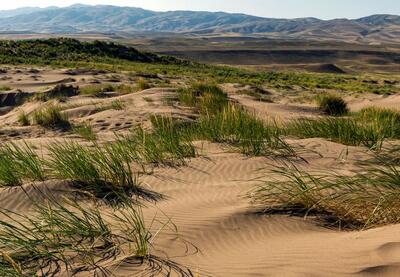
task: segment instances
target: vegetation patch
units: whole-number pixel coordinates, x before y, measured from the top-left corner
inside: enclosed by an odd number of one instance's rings
[[[332,116],[341,116],[347,114],[349,111],[347,104],[341,97],[335,95],[329,94],[325,94],[317,96],[316,101],[321,111],[322,111],[326,114]]]
[[[97,197],[113,200],[119,200],[119,195],[131,195],[135,192],[139,192],[139,185],[131,168],[129,156],[124,153],[121,148],[118,148],[116,144],[108,144],[103,146],[95,145],[91,147],[71,142],[54,144],[49,147],[50,157],[46,163],[52,175],[57,178],[64,180],[69,180],[73,181],[81,188],[92,193]]]
[[[26,144],[26,143],[22,146],[12,143],[8,143],[0,146],[0,186],[5,186],[9,187],[22,185],[23,181],[43,181],[45,178],[45,172],[42,159],[37,155],[30,145]]]
[[[400,203],[400,173],[398,168],[381,160],[381,165],[371,165],[367,168],[366,173],[361,173],[351,177],[327,173],[311,174],[295,167],[286,166],[275,170],[268,177],[275,176],[276,179],[264,182],[249,194],[253,201],[263,207],[264,211],[270,213],[285,212],[303,215],[320,215],[330,222],[344,227],[357,228],[368,228],[390,224],[398,224],[400,220],[400,213],[398,207]]]
[[[326,138],[344,144],[357,146],[362,145],[372,149],[380,149],[384,140],[389,139],[396,139],[400,138],[400,114],[395,111],[385,109],[373,108],[367,108],[351,116],[342,118],[332,117],[322,117],[315,119],[302,119],[294,120],[285,127],[287,133],[303,138],[312,138],[317,137]]]
[[[71,126],[67,116],[64,112],[63,114],[60,107],[54,106],[49,106],[49,107],[39,110],[33,113],[33,122],[36,124],[46,128],[68,128]]]
[[[81,94],[93,96],[100,97],[104,95],[104,93],[111,92],[117,92],[121,94],[129,94],[134,92],[134,88],[131,86],[122,84],[118,85],[108,84],[99,84],[97,85],[92,85],[81,87],[79,90]]]
[[[97,206],[83,205],[65,198],[62,204],[50,198],[45,205],[37,204],[33,215],[28,215],[5,211],[0,212],[8,220],[0,220],[0,250],[2,254],[0,258],[0,271],[3,276],[36,276],[37,274],[45,276],[58,274],[61,268],[74,275],[78,272],[94,272],[94,275],[101,274],[110,274],[103,265],[107,262],[115,259],[118,255],[123,254],[145,262],[152,259],[150,252],[151,244],[155,237],[151,233],[146,227],[141,210],[133,206],[131,202],[127,202],[123,209],[113,212],[100,211]]]
[[[84,124],[83,124],[76,126],[73,127],[73,132],[85,139],[91,141],[95,141],[97,138],[97,136],[93,129],[91,125],[86,123]]]

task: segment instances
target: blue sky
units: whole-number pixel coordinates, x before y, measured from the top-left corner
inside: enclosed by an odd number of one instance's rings
[[[384,13],[395,14],[400,15],[400,0],[199,0],[107,0],[65,0],[61,1],[49,0],[19,0],[15,1],[5,1],[1,3],[0,9],[10,9],[27,6],[37,6],[41,7],[52,6],[67,6],[75,3],[94,4],[105,4],[125,6],[131,6],[160,11],[173,10],[199,10],[216,11],[237,12],[250,14],[267,17],[284,18],[309,17],[316,17],[324,19],[341,18],[357,18],[373,14]]]

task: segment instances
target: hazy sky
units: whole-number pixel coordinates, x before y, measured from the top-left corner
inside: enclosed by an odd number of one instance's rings
[[[282,17],[286,18],[305,17],[317,17],[325,19],[346,17],[349,18],[357,18],[372,14],[385,13],[400,15],[400,0],[80,0],[82,1],[70,0],[57,1],[53,0],[18,0],[14,1],[1,1],[0,9],[11,9],[26,6],[37,6],[41,7],[52,6],[68,6],[76,3],[93,4],[104,4],[140,7],[157,11],[174,10],[196,10],[237,12],[250,14],[267,17]]]

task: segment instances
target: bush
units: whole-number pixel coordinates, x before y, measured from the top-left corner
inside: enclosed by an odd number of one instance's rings
[[[325,94],[325,95],[318,96],[316,99],[318,105],[321,110],[328,115],[337,116],[341,116],[347,114],[349,110],[346,103],[341,97],[329,94]]]

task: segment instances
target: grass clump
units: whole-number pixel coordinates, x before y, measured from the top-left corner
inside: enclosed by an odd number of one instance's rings
[[[32,148],[26,143],[22,146],[12,143],[1,145],[0,150],[0,186],[17,186],[22,184],[24,180],[35,181],[43,181],[45,178],[45,173],[42,160],[38,156]]]
[[[8,86],[0,86],[0,91],[8,91],[12,90],[12,88]]]
[[[343,118],[331,117],[323,117],[315,119],[300,119],[292,121],[286,128],[286,132],[293,135],[305,138],[321,137],[329,139],[343,144],[357,146],[362,145],[372,149],[380,150],[385,139],[395,139],[400,138],[400,115],[398,112],[386,109],[372,108],[368,108],[350,117]]]
[[[287,212],[302,215],[320,215],[330,222],[352,228],[367,228],[390,224],[396,224],[400,222],[400,213],[398,207],[400,203],[400,171],[396,167],[382,161],[381,165],[369,167],[367,173],[358,174],[352,177],[342,176],[330,173],[311,174],[294,167],[279,168],[273,171],[276,179],[265,182],[250,193],[251,198],[268,212]]]
[[[151,119],[154,127],[154,131],[145,131],[142,126],[134,128],[128,136],[120,137],[117,143],[122,150],[122,152],[128,153],[131,159],[143,167],[147,164],[178,165],[184,164],[186,163],[185,159],[196,155],[195,147],[193,145],[191,139],[187,133],[183,131],[179,124],[169,117],[165,117],[153,116]]]
[[[363,122],[371,127],[375,132],[380,134],[381,137],[395,139],[400,138],[400,112],[394,110],[382,108],[374,107],[368,107],[370,108],[365,108],[360,111],[356,116],[358,121]]]
[[[179,102],[183,105],[189,107],[195,107],[196,105],[197,100],[196,97],[192,91],[193,90],[191,90],[187,88],[179,88],[178,91]]]
[[[123,209],[113,212],[101,212],[97,206],[80,204],[66,198],[62,204],[50,198],[45,205],[35,205],[35,212],[32,216],[8,211],[0,211],[5,220],[0,220],[0,250],[2,254],[0,258],[0,272],[5,271],[10,274],[1,276],[45,276],[58,274],[62,267],[68,273],[73,275],[77,272],[107,272],[104,266],[106,262],[116,258],[120,253],[143,260],[151,260],[150,249],[154,237],[146,227],[141,210],[127,202]]]
[[[133,173],[130,166],[131,161],[128,156],[113,144],[109,144],[102,146],[96,145],[92,147],[86,146],[71,142],[64,142],[66,143],[54,144],[49,147],[50,155],[47,165],[54,177],[61,179],[74,181],[79,187],[92,193],[96,196],[102,198],[113,198],[119,194],[130,195],[138,190],[139,186]]]
[[[121,94],[129,94],[134,92],[135,91],[133,87],[128,85],[122,84],[117,85],[109,84],[98,84],[96,85],[91,85],[82,87],[79,89],[80,93],[84,95],[95,96],[99,97],[108,92],[117,92]]]
[[[191,107],[196,107],[202,113],[214,113],[220,110],[227,105],[229,101],[227,95],[217,86],[212,84],[200,83],[195,83],[189,88],[182,88],[178,90],[179,97],[179,101],[184,105]]]
[[[136,87],[137,91],[140,91],[144,90],[149,89],[151,88],[151,84],[146,80],[142,78],[138,79],[136,83]]]
[[[286,132],[302,138],[314,138],[316,137],[329,139],[333,141],[347,145],[358,146],[362,145],[372,149],[378,149],[381,147],[384,138],[372,128],[369,126],[360,122],[353,118],[338,118],[326,117],[328,118],[308,119],[300,119],[292,121],[286,128]]]
[[[324,94],[317,97],[316,101],[319,107],[325,114],[333,116],[341,116],[347,114],[349,111],[346,102],[340,97],[335,95],[329,94]]]
[[[74,127],[73,130],[73,132],[77,134],[83,138],[89,141],[93,141],[97,140],[97,136],[92,127],[90,124],[85,123]]]
[[[36,124],[46,128],[54,128],[59,127],[66,128],[70,127],[70,122],[69,124],[68,118],[65,113],[62,113],[60,108],[56,106],[50,106],[48,107],[35,112],[33,115],[33,122]]]
[[[195,131],[197,138],[209,140],[215,142],[226,143],[240,149],[243,154],[256,156],[274,154],[285,155],[293,155],[294,151],[280,136],[280,132],[278,128],[272,124],[267,125],[262,121],[240,107],[231,104],[224,107],[221,111],[214,114],[205,114],[200,117],[198,126]]]
[[[31,123],[29,118],[27,114],[23,111],[22,110],[18,116],[18,120],[17,118],[18,123],[22,126],[29,126]]]

